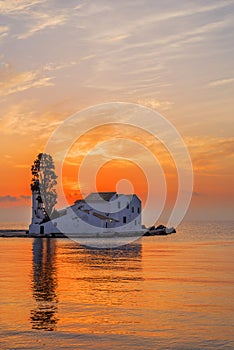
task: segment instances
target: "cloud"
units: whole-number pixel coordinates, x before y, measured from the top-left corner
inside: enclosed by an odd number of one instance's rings
[[[40,115],[39,116],[37,111],[33,110],[31,104],[24,101],[10,107],[8,111],[4,116],[0,123],[2,134],[9,135],[15,135],[26,136],[30,135],[31,137],[36,135],[38,140],[47,139],[50,134],[60,123],[60,121],[56,119],[56,114],[47,112]],[[24,168],[26,166],[24,164],[20,164],[16,167]]]
[[[2,109],[2,119],[0,116],[0,127],[1,135],[9,137],[9,141],[14,135],[18,139],[22,138],[24,141],[26,136],[32,148],[36,147],[38,150],[38,145],[47,140],[56,127],[62,122],[67,115],[67,110],[63,110],[63,106],[60,104],[47,107],[46,111],[41,108],[37,101],[22,99],[19,103],[13,103],[12,105]],[[27,163],[22,159],[21,163],[15,164],[13,165],[18,168],[23,168],[27,167]],[[14,140],[13,143],[17,141]]]
[[[22,198],[24,200],[30,200],[31,198],[31,196],[27,195],[21,195],[20,198]]]
[[[234,138],[232,137],[227,138],[211,137],[194,137],[190,138],[186,138],[185,141],[189,149],[192,160],[192,162],[195,173],[212,174],[218,174],[222,169],[222,174],[228,174],[233,171],[234,143]]]
[[[10,29],[6,26],[0,26],[0,34],[8,31]]]
[[[171,109],[173,105],[173,102],[164,100],[153,99],[153,98],[151,99],[141,99],[137,100],[137,104],[138,103],[142,105],[143,105],[152,109],[159,110],[163,110],[163,111]]]
[[[19,201],[19,198],[14,196],[8,195],[4,195],[6,196],[0,196],[0,202],[15,202]]]
[[[227,6],[232,3],[228,1],[221,4],[213,4],[202,6],[189,7],[182,3],[181,10],[171,10],[167,13],[164,6],[160,12],[160,5],[158,11],[149,11],[146,6],[144,10],[139,3],[128,16],[122,15],[123,9],[118,5],[113,4],[115,13],[112,26],[108,19],[100,17],[102,25],[98,28],[88,21],[88,29],[82,33],[82,37],[95,51],[97,56],[84,84],[85,88],[100,90],[110,98],[128,99],[136,101],[136,97],[148,98],[152,94],[160,92],[166,87],[170,86],[177,81],[170,78],[175,75],[177,69],[181,69],[180,64],[187,56],[191,56],[191,64],[195,66],[195,58],[199,53],[200,57],[205,56],[208,63],[209,49],[204,50],[204,45],[211,46],[216,34],[220,36],[232,23],[230,15],[220,16],[218,10]],[[175,59],[179,62],[174,69],[170,61]],[[201,16],[195,17],[190,16],[203,13],[207,15],[205,19]],[[141,16],[135,20],[138,13],[142,10]],[[174,19],[168,23],[161,20]],[[180,24],[180,16],[185,17]],[[119,21],[121,26],[114,25]],[[129,8],[130,1],[126,3]],[[165,110],[171,107],[165,106]],[[213,45],[211,51],[215,50]]]
[[[101,40],[101,37],[99,40],[104,42],[108,44],[109,43],[114,42],[112,43],[116,42],[120,42],[129,37],[130,37],[130,34],[124,33],[117,34],[112,36],[104,36]]]
[[[11,19],[16,19],[15,15],[17,14],[17,38],[26,39],[43,30],[43,35],[37,35],[35,39],[42,50],[47,49],[47,55],[35,57],[33,51],[37,52],[37,48],[33,42],[31,52],[29,44],[27,49],[35,59],[35,64],[44,66],[45,77],[39,75],[36,87],[53,85],[52,78],[46,75],[53,71],[62,80],[66,81],[68,76],[79,75],[79,82],[73,82],[73,86],[77,84],[84,94],[96,95],[89,90],[99,90],[103,100],[113,98],[118,99],[130,98],[134,95],[146,97],[171,85],[168,62],[176,54],[186,55],[184,50],[207,39],[207,34],[224,27],[228,24],[225,13],[225,20],[219,17],[218,10],[230,5],[231,1],[223,1],[222,3],[196,4],[189,6],[184,1],[178,6],[164,6],[150,1],[148,5],[139,0],[133,4],[130,0],[117,2],[101,0],[98,4],[90,1],[68,2],[51,2],[35,0],[30,1],[23,0],[19,2],[10,0],[5,3],[2,10],[5,14],[12,15]],[[80,66],[80,59],[81,55],[95,57],[94,61]],[[59,40],[60,44],[51,51],[48,46],[52,39]],[[48,30],[63,26],[63,30],[55,31],[49,35]],[[59,73],[62,69],[67,69],[67,77]],[[207,16],[205,20],[199,16],[194,16],[203,13]],[[59,57],[58,62],[53,56],[54,52]],[[26,84],[19,88],[28,89]],[[41,62],[47,57],[49,62]],[[177,25],[176,19],[183,22]],[[25,47],[23,42],[16,44]],[[170,107],[165,105],[164,111]],[[15,22],[12,29],[16,28]],[[78,27],[83,29],[78,31]]]
[[[76,65],[80,63],[81,62],[77,60],[73,60],[75,61],[72,61],[60,63],[51,62],[46,64],[43,68],[44,71],[55,71],[64,69],[69,68]]]
[[[67,20],[67,16],[63,14],[51,16],[50,14],[43,13],[35,15],[37,22],[34,26],[33,24],[30,29],[24,33],[22,34],[17,35],[17,38],[20,39],[24,39],[28,38],[37,32],[41,31],[47,28],[55,28],[55,27],[63,25],[66,21]]]
[[[32,88],[36,88],[52,86],[54,85],[52,81],[50,81],[54,78],[50,77],[42,76],[39,71],[29,71],[19,72],[15,71],[11,65],[6,64],[4,68],[0,70],[0,97],[9,95],[15,93],[21,92]]]
[[[3,209],[1,208],[20,206],[24,205],[28,206],[31,199],[31,196],[25,195],[14,196],[7,194],[9,195],[0,196],[0,202],[1,210]]]
[[[90,55],[89,55],[79,58],[78,60],[74,60],[66,62],[65,61],[63,62],[57,63],[59,62],[48,62],[43,68],[44,71],[55,71],[64,69],[81,64],[82,62],[90,60],[96,57],[96,55],[94,54]]]
[[[5,15],[18,14],[22,12],[28,11],[28,10],[36,5],[38,5],[46,2],[46,0],[19,0],[21,1],[15,0],[10,0],[4,1],[6,0],[1,0],[0,3],[0,14]]]
[[[7,26],[0,26],[0,35],[7,33],[9,31],[9,27]]]
[[[7,26],[0,26],[0,41],[1,43],[2,39],[6,38],[9,34],[9,27]]]
[[[222,86],[228,84],[230,84],[234,82],[234,78],[232,77],[230,78],[224,78],[212,81],[207,84],[208,87],[213,87]]]
[[[215,11],[226,7],[234,3],[233,2],[232,0],[229,1],[222,1],[222,3],[218,3],[210,5],[193,7],[190,7],[186,9],[178,10],[173,11],[159,14],[155,16],[152,20],[161,21],[170,20],[176,18],[192,16],[197,14]]]
[[[14,20],[16,19],[21,20],[24,28],[22,33],[18,33],[14,36],[19,39],[24,39],[28,38],[38,32],[44,30],[48,28],[55,28],[64,24],[67,20],[69,18],[67,8],[55,8],[45,0],[19,0],[21,1],[14,0],[2,1],[0,0],[0,15],[8,17],[8,22],[10,18],[12,24],[14,24]]]
[[[203,34],[216,29],[220,28],[224,26],[224,22],[228,22],[232,24],[232,19],[228,20],[224,19],[213,21],[214,16],[213,14],[212,17],[213,22],[209,23],[209,20],[200,23],[193,18],[191,20],[186,18],[195,15],[219,10],[233,4],[233,1],[224,1],[221,3],[202,6],[199,5],[194,7],[181,3],[181,9],[173,9],[168,12],[165,12],[163,7],[160,12],[160,6],[153,5],[154,11],[148,11],[146,5],[145,7],[137,6],[131,7],[131,2],[127,3],[126,7],[131,11],[129,16],[119,16],[123,10],[116,4],[112,10],[115,14],[113,22],[117,21],[121,22],[121,31],[115,26],[108,22],[108,32],[105,25],[103,25],[97,30],[93,30],[88,39],[103,43],[106,39],[106,43],[114,42],[116,38],[121,38],[120,42],[121,46],[117,48],[116,52],[126,50],[154,45],[168,44],[168,40],[172,45],[176,41],[182,39],[184,43],[189,43],[201,40],[201,37],[193,38],[187,38],[196,34]],[[190,21],[179,34],[181,26],[175,27],[176,22],[169,23],[166,29],[164,29],[165,24],[161,24],[162,21],[180,19],[178,18],[183,17]],[[132,40],[127,42],[126,45],[122,45],[121,39],[129,38],[130,36]],[[167,34],[171,28],[173,28],[172,35]],[[187,29],[194,27],[191,31]],[[157,35],[152,36],[152,32]],[[148,35],[143,35],[145,33]]]
[[[123,51],[127,49],[131,49],[151,47],[165,46],[166,49],[168,49],[168,44],[171,47],[177,47],[181,44],[193,42],[195,40],[197,40],[197,35],[200,41],[203,35],[228,26],[233,22],[230,20],[224,19],[226,20],[216,21],[198,26],[197,25],[193,28],[189,30],[181,32],[175,34],[158,37],[156,39],[152,38],[151,40],[138,41],[135,43],[127,45],[118,50]],[[150,52],[151,55],[155,55],[155,52]],[[161,47],[159,53],[161,56]]]
[[[152,157],[154,156],[168,174],[175,171],[174,163],[170,155],[161,142],[155,139],[155,137],[147,132],[136,127],[128,125],[117,124],[115,125],[108,125],[99,127],[91,130],[85,134],[73,144],[66,156],[65,164],[69,166],[79,167],[84,159],[85,158],[91,166],[95,164],[100,164],[100,162],[105,162],[111,159],[129,159],[136,163],[140,162],[150,166],[157,161]]]
[[[77,11],[76,15],[83,17],[88,17],[93,16],[95,17],[101,14],[110,12],[112,9],[110,2],[95,3],[94,1],[85,1],[81,4],[80,4],[73,9],[76,10],[83,10],[81,11]]]

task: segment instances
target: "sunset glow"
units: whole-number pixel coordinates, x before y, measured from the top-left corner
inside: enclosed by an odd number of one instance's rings
[[[229,220],[233,218],[233,157],[234,153],[233,118],[234,75],[233,66],[233,1],[179,2],[168,1],[160,3],[153,1],[85,1],[53,2],[41,0],[22,0],[16,1],[0,1],[0,43],[1,47],[0,62],[0,141],[1,145],[0,194],[0,222],[29,222],[31,202],[30,195],[31,165],[39,152],[43,152],[52,133],[73,114],[93,105],[118,101],[142,105],[160,113],[179,131],[189,151],[194,171],[194,190],[191,205],[186,219],[220,219]],[[140,145],[156,159],[164,174],[167,190],[165,211],[169,210],[175,201],[178,190],[177,166],[165,146],[146,131],[130,126],[107,125],[90,130],[71,145],[64,162],[62,182],[68,203],[72,204],[75,200],[95,189],[89,176],[79,184],[78,175],[82,162],[87,156],[91,166],[100,161],[101,165],[96,178],[97,191],[115,191],[120,180],[128,180],[131,184],[122,182],[122,191],[133,188],[145,204],[148,190],[147,176],[137,163],[142,159],[150,170],[152,159],[139,151],[136,145]],[[159,173],[154,173],[154,180],[157,187]],[[153,198],[157,201],[156,191]],[[126,153],[131,159],[125,159]],[[129,143],[122,143],[127,139]]]

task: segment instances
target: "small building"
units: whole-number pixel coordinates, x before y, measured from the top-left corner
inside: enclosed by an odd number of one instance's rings
[[[59,211],[57,219],[49,220],[46,217],[40,194],[39,188],[36,183],[32,188],[32,221],[29,227],[29,233],[38,234],[45,234],[62,233],[66,235],[73,234],[84,236],[91,235],[98,235],[104,233],[108,233],[112,234],[119,233],[132,233],[142,231],[142,208],[141,201],[136,194],[129,195],[119,194],[116,192],[103,192],[91,193],[83,200],[78,200],[71,206]]]

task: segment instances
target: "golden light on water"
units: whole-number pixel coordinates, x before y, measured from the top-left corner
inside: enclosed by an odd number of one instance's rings
[[[9,335],[4,339],[8,347],[13,347],[16,342],[33,347],[37,339],[54,349],[53,339],[59,337],[60,346],[71,346],[71,342],[79,343],[79,335],[82,335],[82,343],[84,347],[90,346],[93,341],[98,342],[98,337],[103,337],[105,344],[114,349],[118,347],[118,341],[124,346],[140,344],[146,348],[149,341],[154,348],[158,345],[172,347],[175,340],[179,347],[185,344],[190,347],[195,344],[201,344],[205,347],[208,341],[214,345],[227,343],[231,344],[231,328],[232,318],[231,303],[233,290],[232,267],[232,242],[228,239],[213,241],[201,239],[201,232],[196,241],[181,241],[177,234],[172,238],[158,237],[146,237],[125,247],[109,250],[86,248],[67,240],[40,239],[4,239],[1,252],[1,266],[0,270],[1,284],[0,295],[2,303],[1,326],[7,333],[11,328],[15,336]],[[186,238],[186,231],[195,227],[186,226],[180,230],[181,239]],[[30,329],[37,333],[21,337],[20,333]],[[46,337],[45,331],[50,331],[51,337]],[[70,333],[70,339],[64,336]]]

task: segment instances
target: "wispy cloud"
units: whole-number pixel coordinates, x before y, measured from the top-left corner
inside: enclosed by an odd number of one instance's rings
[[[126,50],[139,48],[144,49],[142,48],[152,47],[165,46],[168,50],[168,44],[172,47],[176,45],[177,46],[186,42],[190,42],[192,40],[197,40],[197,36],[201,41],[201,35],[203,35],[228,26],[233,23],[231,20],[227,19],[224,20],[216,21],[202,25],[198,26],[197,25],[193,28],[185,31],[174,34],[170,34],[165,36],[157,37],[156,39],[152,38],[148,40],[140,41],[118,48],[118,51],[124,52],[122,51]],[[156,54],[154,50],[153,52],[149,52],[149,54],[154,55]],[[160,48],[159,54],[161,51],[161,47]],[[143,53],[144,55],[144,50]]]
[[[18,22],[21,19],[22,26],[19,27],[21,32],[19,32],[13,36],[19,39],[26,39],[38,32],[47,29],[52,29],[62,25],[66,22],[69,16],[66,7],[62,7],[55,10],[53,6],[45,0],[19,0],[21,1],[14,0],[2,1],[0,0],[0,14],[4,16],[8,17],[8,22],[12,24],[17,17]]]
[[[71,114],[67,109],[65,101],[63,106],[63,103],[47,106],[47,110],[41,107],[40,101],[23,99],[20,99],[20,102],[14,103],[9,107],[2,109],[0,117],[0,133],[3,138],[7,137],[10,141],[13,137],[13,141],[9,143],[9,150],[16,142],[15,137],[23,143],[26,141],[24,146],[21,144],[22,148],[26,146],[23,152],[28,153],[28,142],[30,142],[30,146],[32,150],[41,148],[51,135],[51,134],[62,122],[67,116]],[[13,159],[9,159],[8,162],[11,161],[12,166],[23,169],[28,168],[27,161],[22,157],[21,161],[17,155],[17,161],[13,161]],[[16,148],[13,153],[17,152]]]
[[[232,77],[230,78],[224,78],[212,81],[207,84],[208,87],[217,87],[233,83],[234,82],[234,78]]]
[[[28,11],[28,10],[36,5],[38,5],[46,2],[46,0],[19,0],[21,1],[14,0],[10,0],[4,1],[6,0],[1,0],[0,3],[0,14],[6,15],[13,14]]]
[[[185,140],[191,154],[194,171],[198,173],[210,174],[214,174],[219,173],[221,168],[223,172],[223,176],[226,173],[230,173],[234,170],[232,168],[234,153],[234,137],[227,138],[215,137],[193,137],[191,138],[186,138]]]
[[[148,99],[144,98],[146,99],[141,99],[137,100],[137,104],[138,103],[145,106],[156,110],[160,110],[165,111],[171,109],[173,105],[173,102],[165,100],[161,100],[150,98],[152,99]]]
[[[50,62],[52,63],[47,63],[43,68],[44,71],[54,71],[61,70],[67,68],[69,68],[78,64],[79,64],[80,61],[68,61],[70,62],[58,63],[53,62],[55,63]]]
[[[4,38],[8,37],[9,33],[9,27],[7,26],[0,26],[0,44],[1,42]]]
[[[68,17],[64,14],[51,16],[50,14],[44,13],[38,13],[35,15],[35,19],[37,23],[32,25],[25,33],[17,35],[18,40],[19,39],[24,39],[28,38],[37,32],[41,31],[47,28],[54,28],[62,25],[66,22],[67,18]]]
[[[231,15],[227,15],[223,16],[215,15],[213,11],[229,6],[232,2],[228,1],[221,4],[213,4],[202,7],[198,6],[192,9],[182,5],[182,10],[178,11],[171,11],[167,13],[159,13],[158,20],[156,13],[143,12],[143,15],[139,17],[139,21],[133,21],[135,13],[131,16],[129,21],[120,20],[122,24],[118,32],[115,26],[107,28],[104,24],[96,32],[90,23],[91,29],[87,38],[88,43],[93,46],[96,51],[97,55],[95,63],[92,67],[92,72],[85,83],[85,87],[95,89],[101,89],[110,96],[125,96],[125,100],[130,97],[132,101],[140,96],[144,99],[171,85],[176,82],[171,79],[168,70],[176,72],[172,64],[175,59],[179,62],[187,59],[191,56],[191,62],[194,62],[194,55],[209,56],[209,48],[205,52],[203,47],[206,43],[209,46],[215,39],[216,34],[220,35],[232,25]],[[187,17],[193,14],[209,13],[209,11],[213,14],[205,20],[199,17],[200,20],[185,18],[182,26],[176,23],[161,23],[162,19],[172,18],[174,20],[182,16]]]
[[[76,14],[79,16],[84,17],[97,16],[101,14],[110,12],[113,8],[113,7],[111,4],[111,2],[107,2],[97,3],[93,1],[82,1],[84,2],[80,4],[76,6],[75,6],[74,10],[78,10]],[[83,9],[82,10],[82,11],[79,10]]]
[[[70,61],[56,62],[49,62],[44,65],[43,70],[46,71],[55,71],[64,69],[73,67],[74,66],[81,64],[82,62],[90,60],[96,57],[95,53],[91,55],[86,55],[78,59]]]
[[[101,40],[101,37],[99,40],[104,42],[108,44],[108,43],[115,42],[120,42],[129,37],[130,37],[130,34],[124,33],[123,33],[118,34],[110,36],[104,36]]]
[[[0,96],[6,96],[15,93],[21,92],[32,88],[36,88],[49,86],[53,86],[52,77],[42,76],[39,71],[29,71],[19,72],[15,71],[11,65],[5,65],[5,67],[0,70]]]
[[[152,19],[152,21],[162,21],[169,20],[177,18],[184,17],[192,16],[198,14],[215,11],[226,7],[234,3],[233,2],[232,0],[228,0],[230,1],[223,1],[220,3],[209,5],[200,6],[200,5],[194,7],[190,7],[185,9],[162,13],[158,15],[155,15]]]
[[[9,31],[9,27],[7,26],[0,26],[0,35],[3,35]]]
[[[65,163],[71,166],[79,167],[85,157],[86,161],[91,167],[97,163],[104,163],[112,159],[128,159],[135,162],[137,165],[139,161],[143,164],[147,164],[150,166],[156,162],[153,156],[155,156],[168,173],[174,171],[174,165],[170,155],[160,141],[156,140],[154,136],[138,128],[121,124],[119,125],[109,125],[93,129],[84,135],[72,146],[67,155]],[[87,162],[88,157],[89,161]]]

